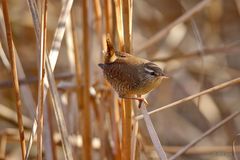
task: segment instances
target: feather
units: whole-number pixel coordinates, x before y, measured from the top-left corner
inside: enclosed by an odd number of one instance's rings
[[[102,69],[106,68],[105,67],[105,64],[104,64],[101,63],[97,65]]]

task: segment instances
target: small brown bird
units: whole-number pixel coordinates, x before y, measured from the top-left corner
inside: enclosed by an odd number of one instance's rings
[[[139,100],[141,106],[141,102],[149,103],[143,98],[140,96],[149,92],[160,85],[162,79],[167,78],[159,66],[145,59],[134,56],[123,52],[115,51],[109,37],[107,37],[107,52],[105,53],[104,64],[98,64],[103,70],[104,75],[107,80],[112,86],[118,94],[120,98],[128,99],[132,99]],[[137,95],[137,98],[132,96]]]

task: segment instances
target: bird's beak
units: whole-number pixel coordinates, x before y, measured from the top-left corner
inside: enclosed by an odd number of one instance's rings
[[[162,76],[162,79],[169,79],[169,77],[167,76]]]

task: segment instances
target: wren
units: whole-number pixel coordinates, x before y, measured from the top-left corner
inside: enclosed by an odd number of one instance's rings
[[[104,64],[99,64],[99,67],[103,70],[104,76],[118,94],[120,98],[129,99],[133,99],[140,101],[139,107],[143,101],[148,104],[144,98],[141,98],[141,95],[143,95],[158,87],[163,79],[167,77],[159,66],[145,59],[123,52],[116,51],[113,46],[109,36],[108,36],[106,40],[107,46],[107,50],[104,56]],[[137,95],[137,98],[132,96]]]

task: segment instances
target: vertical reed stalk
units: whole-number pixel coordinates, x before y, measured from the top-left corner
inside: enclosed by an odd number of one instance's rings
[[[21,102],[20,95],[19,87],[17,70],[16,65],[16,58],[13,49],[13,44],[11,27],[10,20],[9,21],[8,7],[7,0],[2,0],[3,15],[4,17],[6,32],[9,53],[11,65],[12,76],[14,87],[15,94],[16,98],[16,108],[18,121],[18,125],[20,141],[21,147],[22,159],[25,159],[25,154],[26,148],[24,134],[24,130],[22,118],[22,106]]]
[[[123,100],[122,111],[122,159],[125,160],[130,160],[131,156],[131,130],[132,132],[131,123],[131,113],[132,107],[131,100]]]
[[[38,160],[42,160],[42,152],[43,148],[42,144],[43,126],[43,118],[44,98],[44,85],[45,69],[45,65],[46,47],[46,32],[47,26],[46,28],[47,18],[47,0],[43,0],[42,2],[41,9],[41,45],[40,49],[41,53],[40,64],[39,70],[40,68],[39,76],[39,80],[38,99],[38,105],[39,103],[38,112],[38,121],[37,140],[37,158]]]
[[[119,134],[120,134],[119,132],[119,128],[118,128],[120,120],[119,121],[120,117],[119,112],[118,97],[114,94],[113,93],[114,104],[114,108],[111,108],[112,112],[112,120],[111,118],[112,122],[113,133],[113,137],[115,144],[115,152],[116,152],[115,156],[115,160],[121,160],[121,150],[120,150],[121,148]]]
[[[51,139],[50,138],[51,142],[51,150],[53,151],[52,155],[52,159],[55,160],[59,159],[57,157],[57,150],[56,145],[54,141],[54,126],[52,113],[53,113],[51,105],[51,102],[50,97],[51,99],[50,95],[48,98],[48,102],[47,113],[49,126]]]
[[[84,91],[83,96],[84,94],[83,103],[83,115],[82,113],[83,118],[83,122],[82,126],[83,132],[82,131],[83,137],[83,146],[84,151],[83,156],[83,160],[91,160],[91,133],[90,114],[90,92],[89,94],[90,83],[89,56],[89,41],[88,22],[88,0],[84,0],[82,1],[82,5],[83,27],[83,48],[84,72]]]
[[[78,41],[76,26],[76,18],[74,14],[75,9],[73,6],[71,13],[71,19],[72,35],[74,58],[75,66],[76,82],[77,88],[76,92],[77,96],[77,103],[79,111],[83,109],[83,89],[81,85],[82,85],[81,72],[82,72],[81,69],[80,59],[78,45],[79,44]],[[82,117],[81,116],[79,122],[81,122]],[[79,148],[74,148],[74,150],[78,149]],[[75,156],[76,158],[76,155]]]
[[[72,24],[71,22],[73,37],[72,36],[73,40],[73,47],[74,51],[75,67],[76,75],[77,89],[77,93],[78,99],[77,97],[79,109],[83,107],[83,94],[81,84],[82,84],[81,75],[81,67],[79,53],[78,46],[78,42],[76,26],[76,19],[74,15],[74,10],[72,10],[71,15],[71,20]]]
[[[115,4],[116,19],[117,27],[118,42],[119,48],[120,51],[124,51],[124,40],[123,25],[122,10],[122,0],[114,0]]]
[[[132,105],[131,100],[124,100],[125,105],[123,105],[123,144],[122,142],[123,150],[123,159],[130,160],[131,156],[131,147],[132,125]],[[132,21],[131,23],[132,18],[131,12],[132,7],[130,7],[131,1],[132,0],[123,0],[122,5],[122,17],[124,29],[123,31],[124,37],[124,44],[125,52],[131,53],[132,51],[131,37],[132,35],[131,30],[132,32]]]
[[[111,15],[112,11],[111,0],[104,0],[104,2],[105,10],[104,8],[105,13],[104,11],[105,16],[105,20],[106,24],[105,22],[105,27],[106,33],[111,35],[112,37],[112,22],[111,24],[112,17]]]
[[[94,11],[95,17],[96,29],[96,33],[97,31],[98,36],[101,36],[102,30],[102,23],[101,19],[102,21],[102,17],[101,2],[98,0],[93,0]]]

